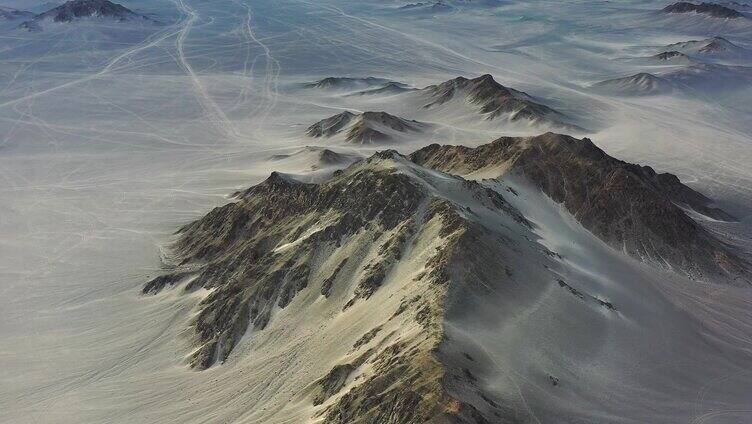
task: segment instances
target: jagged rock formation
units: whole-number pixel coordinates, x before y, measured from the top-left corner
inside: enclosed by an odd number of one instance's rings
[[[690,12],[707,15],[718,18],[736,19],[745,16],[733,9],[714,3],[710,3],[704,2],[699,4],[695,4],[687,2],[677,2],[664,8],[662,12],[669,13],[690,13]]]
[[[562,127],[577,128],[562,121],[566,118],[561,113],[549,107],[535,101],[527,94],[504,86],[495,81],[491,75],[487,74],[473,79],[459,77],[440,84],[427,87],[419,91],[425,98],[424,109],[431,109],[457,99],[471,103],[479,108],[479,113],[483,115],[489,120],[505,117],[511,121],[526,121],[532,123],[540,123]]]
[[[30,30],[39,30],[41,22],[48,21],[66,23],[79,19],[89,17],[94,17],[105,18],[123,22],[131,20],[150,20],[148,17],[138,14],[119,4],[106,0],[70,0],[65,3],[33,17],[34,18],[21,24],[22,28]]]
[[[602,81],[593,85],[592,88],[605,94],[632,95],[630,96],[661,94],[671,91],[672,87],[670,82],[662,78],[652,74],[646,73],[639,73],[634,75]]]
[[[460,175],[482,172],[498,177],[511,173],[522,175],[555,201],[563,204],[583,226],[615,248],[659,264],[665,263],[697,278],[720,278],[732,279],[747,273],[744,263],[704,228],[684,213],[680,205],[718,219],[733,219],[728,215],[713,207],[710,199],[684,185],[672,174],[657,174],[653,169],[620,161],[609,156],[586,138],[580,140],[560,134],[547,133],[541,136],[522,138],[503,137],[489,144],[473,149],[465,147],[431,145],[412,154],[411,159],[421,165]]]
[[[312,137],[332,137],[341,133],[346,133],[345,141],[356,144],[376,144],[394,141],[404,134],[421,132],[427,125],[420,122],[406,119],[391,115],[385,112],[367,112],[357,115],[346,111],[313,124],[307,130],[307,134]]]

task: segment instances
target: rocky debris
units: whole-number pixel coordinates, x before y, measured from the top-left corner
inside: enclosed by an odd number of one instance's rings
[[[172,286],[191,275],[191,272],[177,271],[172,273],[158,276],[146,283],[142,290],[142,294],[155,294],[161,291],[168,286]]]
[[[346,112],[327,118],[312,125],[307,129],[307,134],[312,137],[332,137],[341,133],[345,133],[345,141],[356,144],[375,144],[393,141],[401,134],[421,132],[427,125],[414,120],[409,120],[392,115],[385,112],[374,112],[368,111],[357,115]]]
[[[561,279],[557,280],[559,286],[566,289],[570,293],[581,300],[594,302],[599,305],[605,307],[611,311],[615,311],[615,307],[611,302],[605,301],[596,297],[583,292],[573,287]]]
[[[728,247],[687,215],[682,206],[718,218],[732,218],[714,207],[710,199],[683,184],[672,174],[657,174],[652,168],[631,164],[610,157],[589,140],[549,132],[535,137],[504,137],[477,148],[432,145],[409,155],[415,163],[447,172],[464,175],[484,169],[492,169],[501,177],[509,172],[523,176],[555,201],[563,204],[584,227],[615,248],[658,265],[667,264],[693,277],[702,279],[719,277],[733,280],[739,278],[745,281],[748,277],[747,264],[730,251]]]
[[[480,107],[478,112],[485,115],[486,119],[491,120],[504,116],[511,121],[517,121],[521,120],[564,127],[577,128],[572,125],[563,123],[564,115],[557,111],[533,100],[533,98],[525,93],[504,86],[495,81],[491,75],[487,74],[473,79],[459,77],[440,84],[427,87],[420,91],[427,98],[427,102],[423,107],[427,109],[433,108],[446,103],[453,99],[460,98]]]
[[[336,365],[328,374],[317,382],[318,389],[318,393],[314,395],[313,402],[314,405],[320,405],[332,396],[340,391],[344,387],[348,377],[357,368],[352,364]]]
[[[672,90],[672,84],[667,80],[649,73],[640,73],[629,76],[606,80],[592,85],[592,88],[597,91],[606,94],[630,95],[632,96],[661,94],[666,93]]]
[[[330,293],[331,293],[331,289],[337,277],[347,262],[347,259],[343,259],[331,274],[331,275],[324,280],[321,287],[321,294],[325,297],[329,297]]]
[[[381,331],[382,327],[381,326],[377,326],[365,334],[359,339],[354,343],[353,348],[356,350],[365,345],[375,338],[377,334]]]
[[[490,422],[472,405],[453,397],[444,387],[442,380],[445,374],[443,366],[427,347],[425,342],[417,347],[398,342],[383,349],[371,363],[374,371],[372,376],[343,395],[333,405],[326,409],[324,422],[328,424],[340,424],[360,422],[377,423],[423,424],[429,422],[439,422],[471,424],[484,424]]]
[[[718,18],[736,19],[745,16],[736,10],[714,3],[705,2],[697,4],[686,2],[678,2],[667,6],[663,10],[664,13],[688,13],[692,12],[706,15]]]

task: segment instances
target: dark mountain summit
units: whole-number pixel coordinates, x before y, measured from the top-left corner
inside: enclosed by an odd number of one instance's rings
[[[678,2],[664,8],[662,12],[669,13],[687,13],[692,12],[706,15],[718,18],[728,18],[733,19],[743,17],[744,15],[733,9],[714,3],[710,3],[704,2],[700,4],[695,4],[687,2]]]

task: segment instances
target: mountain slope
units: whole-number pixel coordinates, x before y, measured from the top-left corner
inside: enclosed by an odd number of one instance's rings
[[[429,146],[412,154],[410,158],[418,164],[461,175],[479,173],[492,178],[500,177],[509,173],[521,174],[555,201],[563,204],[582,225],[615,248],[655,263],[677,268],[694,277],[713,280],[720,278],[743,281],[750,281],[745,263],[695,221],[688,217],[677,204],[685,206],[712,217],[720,219],[733,219],[722,211],[713,208],[710,199],[681,184],[672,174],[657,174],[653,169],[623,162],[608,156],[588,139],[579,140],[572,137],[551,133],[536,137],[522,138],[503,137],[489,144],[473,149],[460,146]]]

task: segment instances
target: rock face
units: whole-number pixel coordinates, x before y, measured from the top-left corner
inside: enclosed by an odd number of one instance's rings
[[[417,121],[404,119],[384,112],[372,112],[368,111],[358,115],[348,112],[344,112],[313,124],[307,130],[307,134],[312,137],[332,137],[341,133],[346,133],[345,140],[350,143],[357,144],[376,144],[394,141],[403,134],[420,132],[427,125]]]
[[[606,80],[593,85],[592,88],[605,94],[628,95],[632,96],[662,94],[671,91],[672,87],[670,82],[662,78],[652,74],[646,73],[640,73],[630,76]]]
[[[71,0],[59,6],[35,16],[30,20],[21,24],[21,27],[30,30],[38,30],[40,23],[47,20],[55,22],[66,23],[79,19],[89,17],[95,17],[111,19],[122,22],[132,20],[150,20],[147,16],[140,15],[121,5],[107,0]]]
[[[534,101],[531,97],[524,93],[504,86],[495,81],[491,75],[487,74],[473,79],[459,77],[440,84],[427,87],[420,91],[426,99],[423,109],[430,109],[447,103],[454,99],[462,99],[478,107],[478,111],[489,120],[505,117],[512,121],[525,121],[573,128],[573,126],[563,122],[564,116],[556,110]]]
[[[746,274],[744,263],[701,226],[685,214],[680,205],[718,219],[733,219],[729,215],[712,207],[710,199],[684,185],[672,174],[658,174],[653,169],[620,161],[609,156],[587,139],[579,139],[559,134],[547,133],[541,136],[526,138],[503,137],[489,144],[474,149],[458,146],[431,145],[412,154],[411,159],[421,165],[452,173],[463,175],[486,171],[497,177],[510,173],[520,174],[557,202],[562,203],[583,226],[615,248],[658,264],[665,263],[697,278],[724,278],[733,279]]]
[[[678,2],[664,8],[662,12],[669,13],[687,13],[692,12],[706,15],[718,18],[725,18],[734,19],[744,17],[741,13],[733,9],[714,3],[710,3],[704,2],[700,4],[695,4],[687,2]]]

